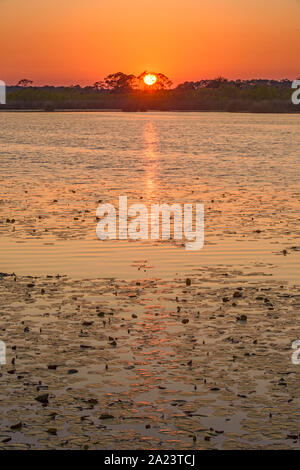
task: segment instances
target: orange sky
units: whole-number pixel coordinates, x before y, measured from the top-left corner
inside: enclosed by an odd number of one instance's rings
[[[280,78],[285,77],[294,79],[300,75],[299,57],[300,45],[300,0],[104,0],[0,0],[0,42],[1,54],[0,79],[14,85],[20,78],[30,78],[37,84],[91,84],[110,73],[119,71],[138,74],[146,69],[167,74],[176,84],[186,80],[194,80],[222,75],[228,78],[244,78],[261,77]]]

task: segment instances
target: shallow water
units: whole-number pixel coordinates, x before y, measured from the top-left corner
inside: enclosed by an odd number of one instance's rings
[[[156,244],[121,241],[101,242],[97,239],[89,240],[55,240],[46,243],[40,239],[17,242],[4,238],[0,247],[1,269],[5,272],[13,272],[23,275],[27,275],[29,265],[31,275],[44,275],[46,265],[48,274],[54,275],[58,273],[67,275],[74,278],[111,278],[134,279],[142,272],[144,277],[159,277],[165,279],[171,279],[178,274],[188,274],[210,267],[217,267],[242,269],[246,268],[249,275],[264,276],[271,276],[276,279],[293,283],[299,283],[300,276],[299,263],[300,251],[293,251],[284,257],[282,253],[282,244],[268,241],[256,242],[225,241],[208,244],[201,250],[193,252],[174,246]]]
[[[296,246],[299,239],[298,211],[299,207],[299,158],[300,138],[299,117],[292,115],[259,115],[215,113],[0,113],[0,164],[1,184],[0,207],[1,211],[0,235],[8,240],[2,238],[1,253],[5,269],[27,274],[28,258],[32,256],[33,272],[41,272],[37,267],[45,265],[77,277],[79,261],[84,276],[102,275],[103,269],[96,270],[95,264],[105,264],[108,276],[124,277],[124,266],[141,257],[154,262],[157,273],[176,272],[187,268],[194,256],[196,268],[209,263],[227,264],[231,257],[233,263],[255,261],[279,264],[285,279],[299,278],[299,271],[294,267],[299,261],[298,251],[292,250],[284,261],[271,253]],[[147,205],[154,202],[179,203],[205,202],[205,247],[202,252],[191,255],[180,249],[163,249],[139,243],[109,242],[109,246],[97,241],[95,214],[99,201],[117,204],[119,195],[128,195],[128,203],[139,201]],[[89,241],[70,244],[57,243],[72,239]],[[10,241],[27,243],[13,246]],[[16,220],[13,224],[6,220]]]
[[[0,275],[1,338],[7,344],[7,365],[0,367],[0,448],[163,448],[167,449],[202,448],[300,448],[299,415],[299,366],[291,363],[292,341],[300,338],[299,317],[299,155],[300,133],[298,116],[197,113],[110,113],[0,113],[0,247],[1,271],[14,275]],[[96,209],[100,202],[118,203],[118,195],[127,195],[130,202],[205,203],[205,246],[200,252],[187,252],[179,242],[98,241],[96,237]],[[36,401],[37,395],[50,394],[46,403]]]

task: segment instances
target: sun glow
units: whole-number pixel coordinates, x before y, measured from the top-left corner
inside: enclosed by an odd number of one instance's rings
[[[157,78],[154,74],[150,74],[150,73],[146,75],[145,75],[143,80],[146,85],[150,86],[154,85],[157,80]]]

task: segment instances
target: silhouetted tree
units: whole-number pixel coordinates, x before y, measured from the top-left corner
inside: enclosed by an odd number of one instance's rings
[[[172,81],[165,75],[161,73],[151,72],[145,71],[137,77],[139,81],[140,80],[143,80],[145,76],[149,74],[154,75],[155,75],[157,79],[154,85],[153,84],[153,88],[157,90],[168,89],[172,86]]]
[[[228,83],[228,81],[227,79],[220,76],[215,79],[209,81],[209,83],[207,85],[208,88],[219,88],[219,87]]]
[[[172,84],[172,81],[165,75],[161,73],[157,73],[156,75],[157,79],[157,87],[160,89],[167,89],[171,88]]]
[[[19,86],[25,88],[26,88],[32,85],[33,83],[33,81],[28,79],[24,79],[26,78],[19,80],[19,83],[18,81],[17,86]]]
[[[183,83],[178,85],[176,88],[178,90],[196,90],[197,88],[195,82],[191,82],[187,81]]]
[[[119,72],[117,73],[111,74],[104,78],[104,88],[105,88],[114,92],[127,92],[132,90],[136,87],[137,83],[137,80],[134,74],[124,74],[123,72]]]
[[[92,89],[97,90],[102,90],[106,88],[105,83],[104,81],[97,81],[92,85]]]

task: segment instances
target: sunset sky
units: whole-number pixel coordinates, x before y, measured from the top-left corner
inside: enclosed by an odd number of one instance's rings
[[[87,85],[101,79],[109,73],[120,71],[137,74],[145,70],[165,73],[177,84],[186,80],[194,80],[222,75],[228,78],[251,78],[256,77],[281,78],[285,77],[294,79],[300,76],[300,0],[103,0],[0,0],[0,41],[1,55],[0,78],[10,84],[14,84],[21,78],[30,78],[37,84],[76,84]]]

